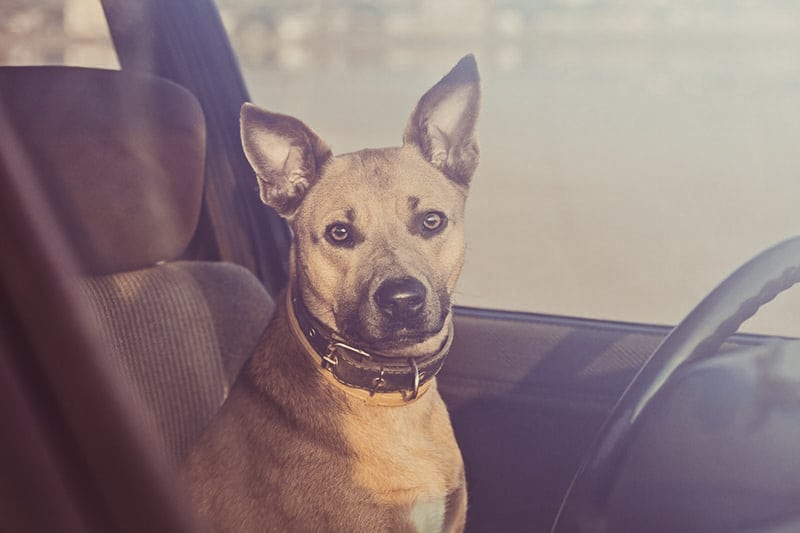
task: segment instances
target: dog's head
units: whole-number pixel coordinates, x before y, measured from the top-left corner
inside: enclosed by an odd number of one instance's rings
[[[435,352],[447,334],[445,324],[450,318],[450,300],[464,257],[463,214],[470,179],[478,164],[478,148],[475,132],[480,97],[479,76],[473,56],[463,58],[444,78],[422,96],[408,122],[401,147],[370,149],[338,156],[307,126],[293,117],[271,113],[246,103],[241,110],[241,129],[244,151],[257,174],[261,199],[287,219],[294,234],[290,259],[293,281],[308,309],[317,319],[356,346],[409,357]]]

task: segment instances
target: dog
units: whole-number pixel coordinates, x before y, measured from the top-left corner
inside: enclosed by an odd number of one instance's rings
[[[246,102],[241,108],[241,134],[245,155],[256,172],[261,200],[287,220],[292,232],[289,285],[255,352],[240,374],[221,409],[190,450],[184,469],[191,499],[210,530],[231,532],[304,531],[376,532],[381,531],[458,532],[465,526],[467,498],[463,461],[435,379],[453,338],[451,297],[464,260],[464,207],[471,179],[479,160],[476,130],[481,86],[474,56],[468,55],[421,97],[407,124],[401,147],[369,149],[337,156],[312,130],[296,118],[269,112]]]

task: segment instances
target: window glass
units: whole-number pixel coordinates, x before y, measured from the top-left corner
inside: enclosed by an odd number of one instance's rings
[[[0,4],[0,65],[67,65],[119,69],[118,63],[99,0],[3,0]]]
[[[673,324],[734,268],[760,250],[799,231],[800,107],[800,4],[786,0],[564,0],[524,1],[440,0],[311,2],[218,0],[255,103],[302,118],[339,152],[399,143],[403,125],[418,97],[468,51],[477,55],[485,93],[479,127],[482,157],[468,206],[468,256],[457,296],[458,304],[628,321]],[[750,330],[799,334],[800,295],[791,294],[760,315]]]

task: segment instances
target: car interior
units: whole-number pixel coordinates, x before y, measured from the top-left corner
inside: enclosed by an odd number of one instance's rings
[[[238,109],[250,97],[217,9],[211,0],[142,1],[102,0],[121,70],[63,66],[0,66],[0,400],[0,529],[11,531],[202,531],[185,501],[177,469],[189,446],[221,405],[240,368],[255,347],[287,282],[288,229],[278,216],[260,202],[239,140]],[[766,250],[721,282],[677,327],[462,306],[455,307],[455,340],[438,382],[465,462],[469,497],[467,532],[800,531],[800,345],[796,339],[736,332],[744,320],[800,279],[800,240],[789,239]]]

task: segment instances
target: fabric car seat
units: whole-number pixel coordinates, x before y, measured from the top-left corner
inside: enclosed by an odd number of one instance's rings
[[[221,404],[240,367],[255,346],[273,310],[273,301],[261,284],[247,269],[229,263],[180,260],[195,233],[202,202],[204,175],[205,125],[201,107],[186,89],[162,79],[117,71],[67,67],[0,67],[0,103],[13,124],[75,253],[80,270],[78,284],[91,309],[115,367],[130,385],[135,402],[171,460],[179,463],[189,446]]]

